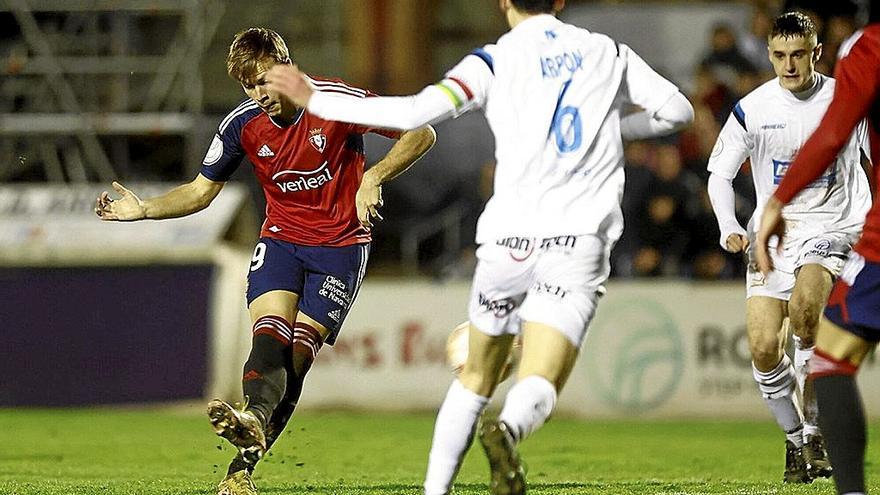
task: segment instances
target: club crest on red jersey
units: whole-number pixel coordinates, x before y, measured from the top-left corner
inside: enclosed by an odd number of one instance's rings
[[[309,130],[310,135],[308,139],[310,143],[318,152],[323,153],[327,142],[327,137],[323,132],[323,128],[319,128],[321,127]]]

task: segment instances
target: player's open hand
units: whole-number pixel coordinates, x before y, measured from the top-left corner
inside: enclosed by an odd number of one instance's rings
[[[97,216],[106,221],[131,221],[140,220],[146,218],[146,211],[143,201],[131,191],[126,188],[119,183],[114,181],[112,184],[113,189],[122,196],[117,199],[111,198],[107,191],[102,192],[97,199],[95,211]]]
[[[782,209],[783,205],[775,198],[771,197],[764,209],[760,222],[760,229],[757,234],[755,250],[757,258],[758,269],[766,276],[772,271],[774,267],[769,250],[769,244],[771,237],[776,236],[778,239],[778,245],[777,250],[781,251],[783,244],[783,238],[785,231],[785,223],[782,213]]]
[[[275,64],[266,74],[267,89],[278,94],[290,100],[299,107],[305,108],[310,100],[313,91],[306,79],[305,75],[298,69],[298,66],[289,64]]]
[[[384,205],[381,192],[381,185],[371,177],[368,171],[364,176],[357,192],[355,200],[358,218],[362,226],[367,229],[371,229],[373,225],[372,219],[384,220],[378,210]]]
[[[748,237],[745,235],[737,233],[733,233],[728,236],[726,240],[726,250],[731,253],[735,253],[744,252],[748,247],[750,243]]]

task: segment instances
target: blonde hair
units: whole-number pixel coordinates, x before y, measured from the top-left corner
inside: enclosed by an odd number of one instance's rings
[[[236,34],[230,46],[226,61],[228,75],[237,80],[243,82],[251,79],[263,69],[261,65],[269,60],[279,63],[290,63],[290,54],[286,44],[281,36],[275,31],[265,28],[249,28]]]

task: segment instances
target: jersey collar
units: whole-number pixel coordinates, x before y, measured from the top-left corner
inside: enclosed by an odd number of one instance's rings
[[[563,23],[558,18],[550,14],[537,14],[526,19],[521,22],[514,28],[510,32],[526,31],[531,30],[544,30],[552,28]]]
[[[268,116],[270,120],[277,128],[282,129],[293,126],[299,123],[303,116],[305,112],[303,108],[299,108],[295,114],[290,122],[286,122],[281,119],[272,116]]]
[[[778,88],[786,99],[794,103],[801,103],[809,101],[822,90],[827,79],[827,77],[818,72],[814,72],[814,83],[810,88],[798,93],[794,93],[784,88],[778,84]]]

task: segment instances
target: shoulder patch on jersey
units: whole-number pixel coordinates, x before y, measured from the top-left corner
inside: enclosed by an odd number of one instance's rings
[[[719,136],[713,149],[710,156],[711,158],[715,158],[719,156],[720,156],[724,149],[724,144],[723,139]]]
[[[208,166],[214,165],[219,161],[223,154],[224,148],[223,143],[219,135],[215,134],[213,139],[207,152],[203,160],[203,165]]]

